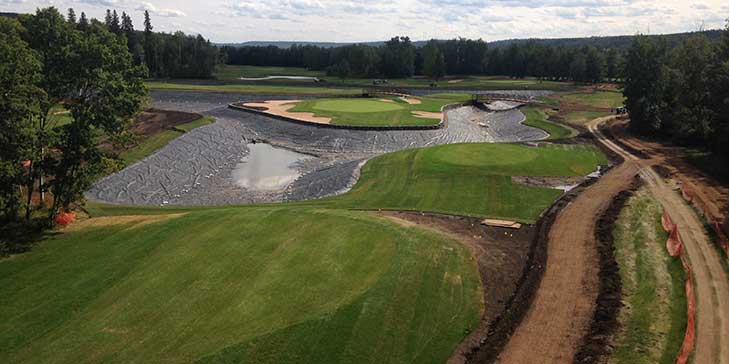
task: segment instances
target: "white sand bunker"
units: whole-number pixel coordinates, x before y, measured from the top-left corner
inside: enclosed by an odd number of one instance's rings
[[[439,112],[435,112],[417,111],[411,111],[411,112],[415,117],[429,119],[441,119],[443,115]]]
[[[421,100],[417,98],[408,96],[402,96],[398,98],[411,105],[417,105],[421,104]]]
[[[324,124],[331,124],[331,118],[327,117],[318,117],[313,114],[315,113],[307,112],[290,112],[289,110],[296,106],[296,104],[302,100],[267,100],[269,101],[260,102],[244,103],[243,106],[256,109],[262,110],[269,114],[286,117],[298,120],[315,123]]]

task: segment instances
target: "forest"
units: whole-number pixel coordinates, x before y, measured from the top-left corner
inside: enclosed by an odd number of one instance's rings
[[[397,36],[379,46],[357,44],[338,47],[322,47],[311,45],[294,45],[288,48],[247,46],[242,47],[224,46],[221,49],[228,64],[243,65],[302,67],[314,70],[326,70],[331,76],[350,77],[377,77],[400,78],[423,74],[436,80],[444,75],[496,75],[520,78],[530,76],[544,79],[572,81],[589,83],[618,78],[622,62],[622,52],[615,48],[601,49],[589,45],[576,47],[544,45],[536,41],[512,44],[507,47],[490,47],[486,41],[461,38],[449,40],[430,40],[419,48],[408,37]]]
[[[705,147],[729,159],[729,84],[729,23],[718,40],[712,40],[702,35],[696,35],[685,40],[672,49],[665,40],[637,36],[628,50],[624,70],[624,94],[626,98],[626,107],[630,115],[630,126],[634,132],[649,136],[669,138],[678,144]]]

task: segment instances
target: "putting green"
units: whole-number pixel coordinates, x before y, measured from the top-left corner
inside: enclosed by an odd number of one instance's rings
[[[404,108],[393,102],[389,102],[367,99],[335,99],[331,100],[322,100],[315,103],[312,108],[316,110],[325,111],[342,112],[361,113],[380,112],[400,110]]]

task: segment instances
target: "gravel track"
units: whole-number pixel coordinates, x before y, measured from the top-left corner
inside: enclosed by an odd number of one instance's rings
[[[136,205],[221,205],[289,201],[322,197],[345,191],[350,187],[362,161],[380,154],[406,149],[444,144],[468,142],[513,142],[544,139],[548,136],[544,131],[521,124],[526,117],[517,109],[493,113],[487,113],[474,107],[462,107],[446,112],[446,127],[435,130],[410,130],[376,131],[333,129],[290,123],[260,115],[227,108],[228,103],[292,98],[279,96],[255,96],[218,93],[178,91],[152,91],[154,108],[202,113],[214,117],[217,122],[193,130],[179,137],[157,152],[117,173],[106,177],[96,183],[86,194],[87,199],[101,202]],[[296,166],[303,175],[291,185],[280,190],[263,192],[246,190],[236,185],[231,178],[232,170],[248,152],[247,142],[253,139],[318,157]]]

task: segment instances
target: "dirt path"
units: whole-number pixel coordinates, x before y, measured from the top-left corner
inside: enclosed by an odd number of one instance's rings
[[[575,353],[591,321],[598,290],[598,259],[594,234],[595,222],[616,194],[629,187],[633,177],[637,172],[637,168],[631,164],[623,164],[610,171],[597,182],[589,187],[570,204],[559,213],[550,231],[546,269],[540,285],[530,309],[499,357],[499,364],[563,364],[572,362]]]
[[[678,225],[695,282],[695,292],[697,303],[697,322],[696,343],[693,364],[729,364],[729,349],[726,345],[729,340],[729,278],[723,266],[720,255],[712,245],[707,236],[703,224],[692,209],[683,201],[682,197],[667,184],[651,167],[663,159],[642,159],[636,157],[604,136],[597,127],[607,119],[597,119],[588,126],[590,130],[602,142],[611,149],[620,154],[626,159],[626,164],[632,164],[640,167],[640,175],[647,181],[652,193],[669,213],[674,221]],[[633,143],[631,147],[641,147]]]

